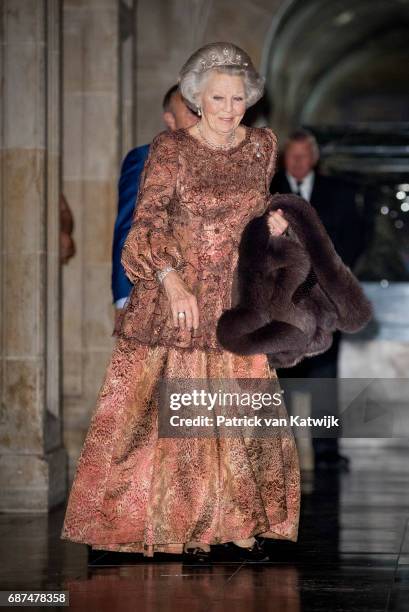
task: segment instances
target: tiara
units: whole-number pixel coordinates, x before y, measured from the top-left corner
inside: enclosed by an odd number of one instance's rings
[[[223,50],[223,59],[220,60],[215,53],[211,54],[208,60],[202,59],[200,62],[201,68],[201,72],[217,66],[221,66],[230,65],[242,67],[246,68],[248,66],[248,62],[243,61],[241,53],[237,53],[233,50],[229,50],[226,46]]]

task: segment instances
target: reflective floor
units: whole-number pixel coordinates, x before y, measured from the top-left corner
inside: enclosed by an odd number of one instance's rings
[[[379,611],[409,611],[409,449],[372,448],[351,453],[351,473],[303,474],[303,492],[299,542],[274,541],[269,546],[271,561],[262,563],[219,562],[199,567],[184,564],[176,557],[148,561],[133,555],[100,551],[100,556],[88,567],[87,546],[59,540],[59,536],[64,512],[64,506],[46,516],[30,515],[0,515],[1,590],[35,589],[52,590],[68,589],[70,593],[70,610],[117,611],[229,611],[273,610],[279,612],[318,611],[328,612]]]

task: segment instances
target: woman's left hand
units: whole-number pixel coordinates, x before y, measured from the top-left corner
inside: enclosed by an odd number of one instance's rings
[[[270,232],[271,236],[278,236],[284,233],[288,227],[288,221],[284,217],[282,209],[278,209],[270,212],[267,222]]]

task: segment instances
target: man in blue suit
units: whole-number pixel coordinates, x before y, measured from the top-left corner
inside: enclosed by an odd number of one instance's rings
[[[114,333],[117,327],[125,302],[131,291],[133,285],[128,278],[121,263],[121,252],[132,222],[133,213],[135,208],[141,175],[149,150],[149,145],[145,144],[131,150],[125,157],[122,163],[120,179],[118,185],[118,206],[112,245],[112,275],[111,279],[113,302],[116,308]],[[173,85],[166,93],[163,100],[163,120],[167,128],[173,130],[194,125],[198,120],[197,115],[190,110],[183,100],[177,85]]]

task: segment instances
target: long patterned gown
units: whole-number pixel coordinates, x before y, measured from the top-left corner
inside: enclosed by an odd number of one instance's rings
[[[271,128],[245,127],[245,138],[236,146],[227,150],[214,150],[194,137],[187,129],[161,132],[153,141],[143,172],[132,224],[122,252],[122,262],[133,286],[78,461],[60,538],[91,545],[95,549],[138,552],[150,557],[156,552],[181,553],[185,542],[193,540],[216,544],[261,534],[273,538],[297,541],[300,505],[300,475],[297,449],[291,427],[282,427],[277,436],[257,437],[166,438],[158,436],[158,380],[170,378],[277,379],[275,370],[270,369],[266,355],[239,356],[226,351],[218,344],[215,331],[218,318],[232,304],[241,231],[251,218],[263,213],[269,202],[269,186],[276,165],[277,139]],[[167,296],[155,273],[169,264],[173,266],[197,298],[200,317],[199,330],[184,330],[174,327]],[[287,418],[286,407],[282,402],[279,416]]]

